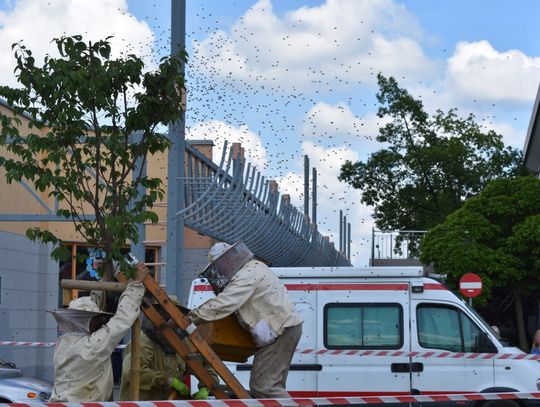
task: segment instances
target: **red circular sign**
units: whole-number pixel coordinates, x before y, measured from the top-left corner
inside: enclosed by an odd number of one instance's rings
[[[482,282],[481,278],[477,274],[471,273],[467,273],[460,278],[459,284],[460,290],[463,295],[467,297],[475,297],[481,294],[482,290]]]

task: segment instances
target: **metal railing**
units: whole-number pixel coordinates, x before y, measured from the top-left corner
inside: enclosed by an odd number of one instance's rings
[[[241,157],[241,147],[233,145],[229,150],[226,142],[220,164],[217,165],[191,145],[186,144],[185,208],[178,215],[184,216],[186,226],[219,240],[231,243],[242,239],[256,256],[271,263],[272,266],[350,266],[351,264],[344,254],[337,251],[327,237],[322,236],[317,229],[303,213],[292,205],[288,195],[280,195],[276,182],[268,180]]]
[[[420,244],[427,231],[410,231],[406,230],[400,231],[383,231],[372,229],[372,237],[371,260],[391,260],[414,259],[418,259],[420,254]]]

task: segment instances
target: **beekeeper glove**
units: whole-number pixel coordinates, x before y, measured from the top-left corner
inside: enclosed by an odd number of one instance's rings
[[[181,397],[186,397],[190,395],[190,393],[189,389],[184,382],[176,378],[168,377],[167,382],[170,386],[172,388],[178,392]]]
[[[205,322],[198,316],[196,312],[193,312],[196,310],[191,310],[188,314],[188,319],[196,326],[197,326]]]
[[[210,393],[209,389],[206,387],[201,387],[197,392],[193,394],[192,399],[197,400],[207,400]]]

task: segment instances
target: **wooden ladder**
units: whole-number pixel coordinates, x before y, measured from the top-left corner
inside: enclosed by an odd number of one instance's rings
[[[141,308],[144,314],[163,335],[182,358],[193,373],[218,399],[228,399],[232,398],[249,399],[250,395],[208,344],[196,330],[196,326],[186,317],[170,299],[166,293],[151,276],[147,275],[143,281],[145,287],[163,308],[170,317],[170,321],[166,321],[163,317],[149,301],[144,298]],[[215,370],[216,374],[222,379],[225,385],[221,385],[208,373],[207,368],[203,365],[204,361]],[[121,282],[127,282],[126,278],[121,272],[115,276]],[[181,335],[174,329],[179,327]]]

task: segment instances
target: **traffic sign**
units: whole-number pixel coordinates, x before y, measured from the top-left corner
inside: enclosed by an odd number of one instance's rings
[[[475,297],[481,294],[482,290],[482,282],[481,277],[474,273],[467,273],[462,276],[459,282],[459,286],[461,293],[465,296],[470,298]]]

